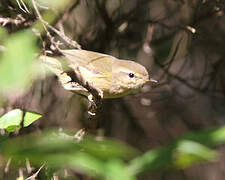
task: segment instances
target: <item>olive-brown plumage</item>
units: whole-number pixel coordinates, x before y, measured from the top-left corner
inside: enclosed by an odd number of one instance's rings
[[[136,90],[141,88],[146,82],[150,81],[148,73],[145,67],[133,61],[125,60],[121,60],[109,55],[83,50],[61,50],[62,54],[64,55],[63,60],[69,68],[73,70],[77,73],[79,73],[79,76],[92,85],[103,92],[103,98],[115,98],[123,96],[128,94]],[[62,60],[46,56],[40,56],[41,60],[58,76],[60,81],[65,89],[73,91],[77,93],[82,94],[87,96],[89,95],[88,91],[77,83],[72,81],[65,69]]]

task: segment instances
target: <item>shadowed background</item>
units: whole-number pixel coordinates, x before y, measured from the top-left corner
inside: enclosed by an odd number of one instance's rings
[[[78,0],[68,4],[65,11],[53,23],[58,29],[63,28],[66,35],[77,41],[84,49],[113,55],[122,59],[132,59],[144,65],[153,77],[159,81],[158,85],[154,87],[147,85],[137,95],[130,95],[119,99],[105,100],[103,104],[103,113],[98,126],[98,133],[105,136],[121,140],[143,151],[169,143],[173,139],[191,131],[220,126],[225,123],[225,103],[224,99],[225,85],[224,61],[225,55],[224,47],[225,27],[224,9],[225,5],[223,1],[182,0],[105,0],[101,1],[95,0]],[[40,113],[44,115],[29,131],[39,130],[51,127],[61,127],[66,129],[77,130],[85,126],[87,114],[87,102],[82,97],[64,90],[54,76],[45,78],[44,72],[43,77],[35,83],[29,92],[24,95],[15,94],[8,97],[2,112],[7,111],[13,107],[23,107]],[[224,178],[224,156],[218,162],[201,164],[184,170],[176,171],[160,171],[148,173],[140,177],[140,179],[189,180],[218,180]],[[7,26],[9,31],[15,31],[12,27]],[[224,152],[224,148],[220,147],[217,151]],[[2,6],[0,14],[5,11]],[[2,1],[2,5],[7,2]]]

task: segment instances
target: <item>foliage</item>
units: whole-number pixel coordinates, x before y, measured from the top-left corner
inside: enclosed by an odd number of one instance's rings
[[[168,145],[151,150],[143,154],[138,153],[138,151],[126,145],[110,140],[105,139],[99,140],[89,137],[85,137],[81,141],[77,141],[73,136],[66,135],[55,131],[50,131],[43,133],[40,135],[34,134],[11,139],[9,138],[2,140],[0,144],[0,152],[6,157],[11,157],[16,164],[28,158],[32,164],[38,167],[42,166],[44,164],[50,169],[54,169],[54,173],[63,168],[71,168],[94,177],[104,177],[104,179],[114,180],[120,178],[132,180],[139,174],[148,171],[153,171],[161,169],[172,169],[170,168],[181,169],[186,168],[198,163],[205,161],[217,161],[219,154],[205,146],[206,145],[214,146],[225,143],[225,127],[221,127],[223,128],[207,130],[203,132],[194,133],[180,138]],[[204,139],[209,139],[209,141],[205,143]]]
[[[128,176],[127,172],[122,170],[126,168],[122,161],[130,158],[137,154],[137,151],[130,147],[126,145],[109,140],[96,140],[89,137],[85,137],[82,141],[78,142],[73,138],[65,138],[61,135],[56,132],[46,132],[39,136],[35,134],[23,137],[19,137],[14,139],[9,139],[1,142],[0,146],[1,152],[4,156],[13,158],[14,162],[19,162],[25,160],[27,157],[33,165],[40,166],[45,163],[47,167],[51,169],[66,168],[73,168],[82,172],[84,172],[92,176],[107,177],[112,177],[109,179],[116,179],[116,177],[124,177]],[[113,175],[114,170],[121,174]]]
[[[101,179],[115,180],[119,179],[130,180],[136,179],[141,174],[149,171],[168,170],[178,170],[190,167],[203,162],[216,162],[222,154],[212,149],[225,143],[225,127],[193,132],[174,140],[168,144],[141,153],[135,148],[112,139],[85,136],[80,140],[75,139],[72,132],[59,132],[54,130],[50,131],[43,130],[26,135],[25,127],[33,127],[33,123],[46,117],[41,114],[25,109],[13,108],[14,104],[8,109],[14,109],[8,112],[6,101],[22,92],[26,99],[26,93],[30,91],[34,81],[40,79],[40,63],[36,57],[40,54],[41,46],[54,50],[58,48],[58,39],[61,39],[68,47],[78,47],[78,45],[67,37],[62,30],[57,30],[54,25],[60,26],[61,21],[69,16],[73,9],[80,1],[73,4],[70,0],[47,1],[43,0],[32,1],[28,0],[19,1],[0,1],[0,25],[0,68],[0,127],[1,131],[0,140],[0,160],[6,161],[12,157],[12,166],[18,169],[24,166],[27,158],[35,168],[46,167],[37,175],[44,179],[52,177],[54,173],[59,172],[63,169],[71,169],[73,175],[82,174]],[[134,9],[126,4],[116,9],[110,9],[112,16],[107,11],[107,4],[105,0],[101,3],[97,1],[85,1],[88,6],[95,2],[93,14],[101,16],[101,26],[90,19],[87,24],[89,28],[85,28],[86,37],[75,36],[82,41],[86,48],[104,51],[114,46],[116,52],[120,48],[128,48],[129,56],[136,56],[139,47],[146,40],[145,45],[155,52],[157,63],[163,72],[162,76],[168,75],[168,80],[172,77],[191,89],[200,93],[206,93],[212,87],[211,94],[222,93],[224,86],[223,57],[206,64],[201,77],[190,76],[189,71],[194,63],[190,62],[187,71],[184,75],[188,75],[187,80],[183,77],[170,71],[173,62],[178,62],[185,58],[189,52],[193,51],[190,57],[196,53],[198,58],[200,49],[205,48],[210,57],[217,57],[223,51],[218,47],[224,47],[221,38],[208,39],[213,36],[207,35],[207,28],[202,28],[200,20],[206,18],[205,14],[201,15],[196,14],[192,21],[187,17],[185,25],[167,26],[166,18],[150,20],[141,14],[146,11],[147,7]],[[154,24],[156,28],[163,27],[168,30],[163,38],[155,36],[150,43],[150,38],[143,39],[144,35],[136,36],[142,28],[150,27]],[[223,17],[223,2],[219,8],[219,0],[217,3],[205,1],[205,3],[199,1],[196,10],[209,6],[210,13],[218,19]],[[194,51],[190,43],[199,44],[199,40],[203,42],[203,46]],[[44,7],[39,11],[35,10],[33,2],[37,2],[38,7]],[[184,60],[179,66],[184,67],[188,61]],[[218,81],[214,81],[218,75],[221,82],[218,86]],[[199,29],[197,34],[190,24]],[[190,0],[189,4],[185,6],[186,10],[188,5],[195,7]],[[191,17],[194,13],[190,12],[184,14]],[[200,36],[202,30],[206,34],[205,37]],[[158,14],[158,9],[153,9],[154,13]],[[124,30],[119,30],[125,23]],[[15,10],[9,12],[8,7]],[[220,112],[224,113],[223,105]],[[212,68],[207,67],[212,62]],[[173,68],[179,72],[179,67]],[[219,46],[212,43],[219,42]],[[203,79],[211,75],[210,79]],[[158,35],[165,33],[159,31]],[[184,22],[181,18],[178,22]],[[194,79],[200,79],[199,83]],[[77,16],[82,19],[81,15]],[[58,16],[62,16],[62,20]]]
[[[22,121],[23,121],[22,127],[28,127],[30,125],[35,121],[39,119],[41,116],[40,114],[32,112],[27,112],[23,111],[20,109],[15,109],[7,113],[1,117],[0,118],[0,129],[5,129],[9,132],[15,132],[15,131],[20,129]]]
[[[13,92],[14,89],[20,90],[24,88],[27,88],[27,86],[31,86],[31,80],[35,70],[33,61],[37,50],[35,43],[35,37],[30,31],[27,31],[23,32],[19,32],[15,34],[9,36],[5,42],[2,44],[5,45],[5,49],[1,57],[0,62],[0,85],[2,88],[1,90]]]

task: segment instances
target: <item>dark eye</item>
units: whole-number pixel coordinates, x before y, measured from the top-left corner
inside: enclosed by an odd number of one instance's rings
[[[129,73],[129,77],[132,78],[134,77],[134,74],[133,73]]]

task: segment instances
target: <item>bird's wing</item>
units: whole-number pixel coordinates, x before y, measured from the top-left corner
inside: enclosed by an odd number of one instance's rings
[[[105,92],[108,91],[112,81],[111,79],[112,75],[112,66],[113,62],[116,58],[109,55],[94,52],[83,50],[63,50],[62,52],[69,67],[73,69],[76,73],[77,74],[81,75],[82,79],[90,83],[95,87],[100,89]]]
[[[115,58],[109,55],[99,53],[83,50],[62,50],[63,55],[65,56],[66,60],[71,68],[75,69],[78,66],[84,68],[91,73],[92,73],[95,75],[101,75],[103,76],[108,74],[112,72],[112,63]]]
[[[69,75],[65,70],[65,68],[63,68],[63,66],[60,60],[57,59],[52,57],[41,55],[39,58],[47,68],[51,71],[56,74],[60,82],[64,88],[64,89],[72,91],[76,91],[87,92],[87,90],[76,82],[72,81],[72,79]]]
[[[57,76],[63,73],[64,71],[62,65],[58,59],[51,57],[43,55],[39,57],[39,58],[44,65],[48,67],[51,71],[57,75]]]

